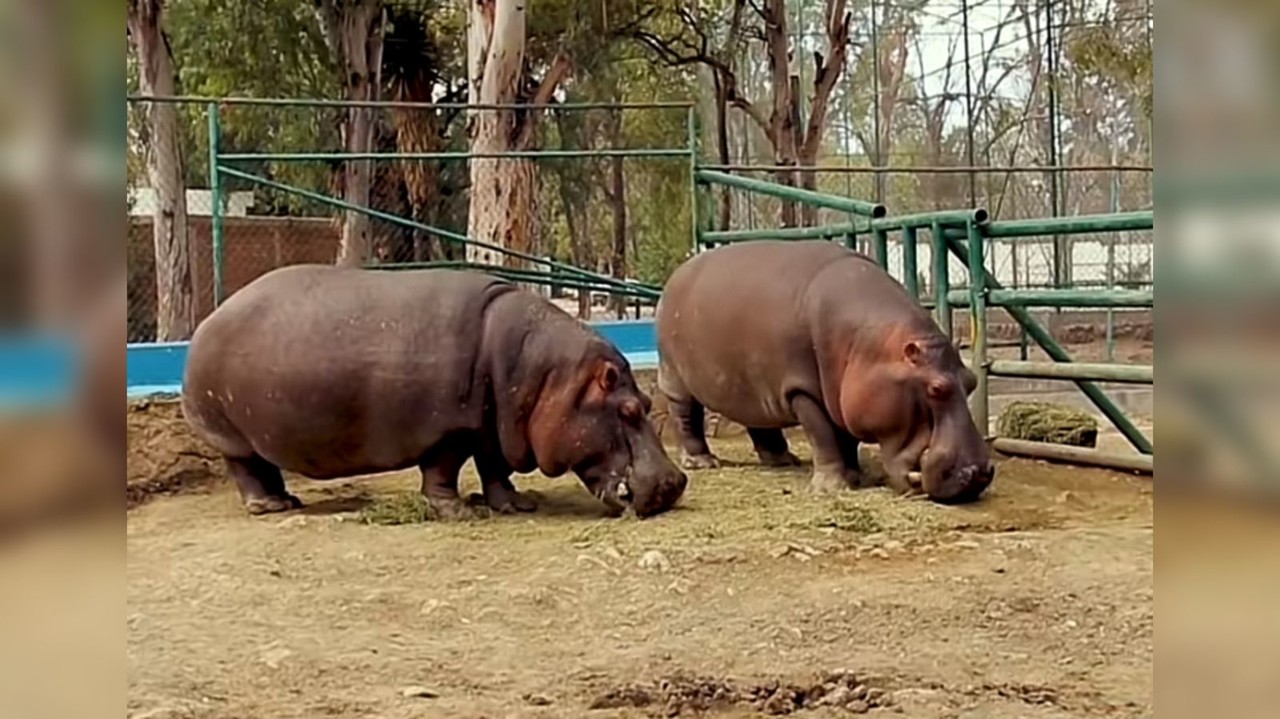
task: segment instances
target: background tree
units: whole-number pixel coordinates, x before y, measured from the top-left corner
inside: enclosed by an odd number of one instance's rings
[[[344,98],[349,101],[366,102],[378,100],[381,81],[384,27],[386,23],[386,11],[381,0],[317,0],[316,9],[326,42],[343,82]],[[360,266],[369,260],[371,245],[369,217],[363,213],[349,210],[345,215],[338,264]],[[343,127],[344,147],[348,153],[368,153],[373,151],[376,111],[368,107],[348,107]],[[341,184],[345,202],[362,207],[369,207],[370,189],[373,175],[373,162],[365,160],[345,161]]]
[[[680,26],[675,34],[666,36],[643,28],[635,36],[670,66],[700,63],[712,69],[716,78],[718,107],[722,106],[718,98],[744,113],[759,127],[773,150],[773,162],[780,166],[814,165],[824,138],[830,98],[843,69],[849,46],[851,17],[844,0],[825,0],[823,24],[828,54],[813,51],[814,79],[808,96],[809,116],[806,122],[801,119],[801,104],[805,101],[800,84],[800,72],[793,58],[801,52],[790,40],[787,0],[734,0],[728,11],[730,19],[725,32],[725,52],[712,52],[711,28],[715,25],[691,6],[681,4],[673,10]],[[744,39],[763,43],[768,70],[767,98],[753,100],[743,91],[731,63],[722,54],[734,52]],[[797,221],[795,203],[785,202],[781,205],[781,224],[792,227]],[[778,183],[796,185],[795,171],[783,169],[774,174]],[[809,189],[816,189],[816,175],[811,171],[801,171],[799,185]],[[806,224],[816,223],[816,209],[806,206],[802,214]],[[727,137],[716,141],[722,157],[727,154]]]
[[[171,103],[157,102],[148,106],[147,175],[155,196],[156,207],[153,216],[153,237],[156,266],[157,336],[158,341],[171,341],[189,338],[193,330],[194,317],[193,288],[189,251],[186,194],[181,133],[177,107]],[[177,95],[177,69],[164,27],[164,3],[160,0],[129,0],[127,7],[127,34],[136,58],[140,89],[143,94],[158,96]]]
[[[471,0],[468,27],[468,99],[470,104],[503,105],[518,103],[541,105],[549,103],[556,88],[571,70],[568,56],[558,53],[541,71],[541,81],[533,80],[533,70],[526,61],[526,3],[522,0]],[[537,174],[533,161],[521,158],[473,158],[470,162],[470,200],[468,234],[469,238],[528,253],[538,232],[536,208]],[[473,110],[470,125],[471,150],[476,153],[494,153],[527,150],[535,143],[538,113],[512,109]],[[498,252],[471,247],[468,258],[487,264],[504,264]]]

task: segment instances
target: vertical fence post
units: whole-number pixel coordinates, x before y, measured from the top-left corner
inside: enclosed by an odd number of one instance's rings
[[[888,238],[887,231],[876,228],[871,231],[874,251],[876,261],[886,272],[890,272],[889,263]]]
[[[935,298],[935,310],[937,323],[948,338],[952,337],[953,331],[952,311],[948,298],[948,294],[950,290],[949,273],[949,251],[941,223],[934,222],[931,227],[932,262],[933,266]]]
[[[918,300],[920,295],[920,291],[918,282],[917,229],[914,225],[902,228],[902,248],[903,254],[902,263],[904,278],[904,285],[913,299]]]
[[[967,224],[970,298],[970,339],[972,350],[972,368],[977,380],[976,388],[972,396],[971,409],[974,421],[985,439],[990,433],[989,414],[987,336],[986,279],[984,241],[980,227],[971,220]]]
[[[209,137],[209,175],[211,203],[211,246],[213,277],[213,293],[214,307],[219,307],[225,297],[224,282],[225,243],[224,230],[224,209],[219,168],[219,156],[221,135],[220,108],[216,102],[210,102],[207,109]]]

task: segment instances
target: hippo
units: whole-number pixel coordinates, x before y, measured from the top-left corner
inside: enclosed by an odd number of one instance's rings
[[[630,507],[642,518],[668,510],[682,495],[688,479],[667,455],[648,417],[651,401],[638,387],[626,358],[605,339],[543,298],[497,278],[473,272],[442,270],[385,271],[297,264],[268,272],[232,295],[199,326],[191,339],[182,392],[182,408],[191,428],[222,455],[251,515],[297,509],[301,501],[287,492],[281,470],[316,479],[331,479],[419,467],[427,505],[441,518],[471,517],[474,508],[458,495],[458,475],[465,461],[474,457],[487,507],[497,512],[534,511],[536,502],[512,487],[511,473],[538,470],[551,478],[573,471],[614,516]]]
[[[830,241],[762,241],[723,246],[694,256],[673,272],[658,306],[659,390],[669,399],[681,445],[681,463],[687,470],[719,465],[706,443],[704,417],[707,408],[746,427],[760,461],[767,466],[797,465],[800,461],[790,451],[782,429],[800,425],[809,437],[815,454],[810,488],[819,491],[865,486],[858,464],[858,443],[879,443],[890,486],[903,493],[922,491],[939,503],[959,503],[977,499],[995,476],[984,436],[978,431],[965,400],[977,383],[954,346],[904,288],[871,259]]]

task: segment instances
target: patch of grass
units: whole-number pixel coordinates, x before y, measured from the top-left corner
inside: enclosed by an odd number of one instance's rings
[[[883,531],[884,527],[876,512],[863,506],[845,504],[837,502],[827,517],[815,517],[814,524],[819,527],[831,527],[840,531],[861,534],[869,534]]]
[[[429,505],[419,491],[377,496],[361,509],[360,516],[363,523],[374,525],[392,526],[423,523],[431,519]]]

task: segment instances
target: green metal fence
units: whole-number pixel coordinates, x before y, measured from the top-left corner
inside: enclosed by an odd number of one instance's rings
[[[660,296],[660,286],[619,279],[562,262],[501,246],[389,213],[355,205],[334,196],[284,183],[237,168],[236,163],[325,163],[371,161],[404,161],[423,160],[465,162],[475,159],[558,159],[627,158],[672,159],[687,161],[691,173],[696,172],[698,123],[692,102],[610,103],[560,103],[552,105],[428,103],[368,103],[316,100],[225,98],[208,101],[210,186],[213,194],[212,235],[214,277],[214,305],[220,304],[226,296],[224,270],[226,259],[222,189],[224,178],[233,178],[297,196],[343,211],[363,213],[372,218],[431,235],[461,246],[480,248],[545,269],[529,270],[511,267],[484,265],[484,271],[520,282],[599,292],[653,302]],[[560,112],[677,109],[687,113],[687,135],[685,146],[635,149],[537,150],[484,153],[470,152],[378,152],[358,153],[342,152],[228,153],[222,151],[221,115],[224,106],[253,105],[301,107],[382,107],[479,111],[514,110],[528,111],[553,110]],[[474,263],[443,262],[378,264],[379,269],[446,267],[481,268]],[[193,102],[200,98],[167,98],[175,102]]]
[[[971,403],[976,424],[989,432],[989,377],[1016,377],[1072,380],[1140,453],[1138,458],[1074,449],[1068,457],[1061,448],[995,439],[995,448],[1015,453],[1128,468],[1149,469],[1153,444],[1095,382],[1153,384],[1154,374],[1150,366],[1074,362],[1070,354],[1028,310],[1032,308],[1152,308],[1155,300],[1151,290],[1099,289],[1006,289],[989,270],[985,247],[992,239],[1017,243],[1089,233],[1153,230],[1151,211],[1050,219],[992,221],[985,208],[952,210],[891,216],[882,204],[742,176],[699,164],[699,121],[692,103],[559,104],[550,106],[425,103],[361,103],[315,100],[172,98],[132,98],[150,102],[204,102],[208,118],[209,180],[212,197],[211,232],[214,305],[226,298],[226,253],[224,188],[228,179],[253,184],[342,211],[362,213],[382,222],[426,233],[458,246],[482,248],[521,262],[525,267],[484,265],[456,260],[378,265],[388,270],[436,267],[481,270],[523,283],[541,284],[655,302],[662,291],[658,285],[621,279],[549,258],[507,248],[392,213],[352,204],[333,195],[293,185],[244,169],[245,164],[428,160],[458,163],[481,158],[561,159],[648,158],[688,163],[692,251],[729,243],[764,239],[836,239],[853,248],[866,240],[875,259],[888,270],[898,269],[909,293],[934,312],[940,328],[952,335],[954,310],[966,308],[971,322],[972,368],[979,382]],[[687,117],[684,146],[630,149],[536,150],[496,153],[448,152],[279,152],[243,153],[223,151],[223,109],[238,105],[345,108],[368,106],[467,110],[551,110],[570,112],[598,109],[680,110]],[[733,230],[712,228],[711,191],[713,185],[842,214],[847,222],[811,227]],[[1001,308],[1021,327],[1025,337],[1039,345],[1053,362],[994,360],[989,357],[988,309]],[[927,235],[932,259],[932,297],[927,297],[918,279],[920,236]],[[951,290],[949,263],[953,256],[967,269],[967,288]],[[890,244],[896,234],[902,248],[900,268],[890,268]]]

